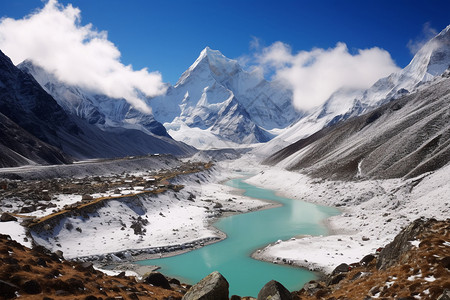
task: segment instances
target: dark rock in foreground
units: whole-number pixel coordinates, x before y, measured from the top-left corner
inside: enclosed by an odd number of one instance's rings
[[[260,291],[257,296],[257,300],[291,300],[292,298],[290,292],[280,283],[274,280],[268,282]]]
[[[195,285],[183,296],[182,300],[228,300],[229,290],[229,284],[227,281],[219,272],[215,271],[208,275]]]

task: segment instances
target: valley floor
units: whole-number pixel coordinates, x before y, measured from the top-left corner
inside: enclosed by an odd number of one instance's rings
[[[283,196],[329,206],[340,207],[342,214],[326,220],[331,236],[302,236],[267,246],[253,254],[254,258],[281,263],[284,258],[295,265],[329,273],[342,262],[350,263],[358,261],[367,254],[388,243],[405,226],[419,217],[447,218],[450,214],[450,186],[447,181],[450,176],[450,166],[409,180],[396,179],[388,180],[334,181],[313,179],[301,174],[254,163],[248,157],[234,161],[223,161],[211,170],[180,176],[170,181],[172,185],[185,185],[180,191],[169,190],[161,194],[133,195],[144,188],[126,178],[139,178],[143,180],[152,176],[142,170],[115,178],[126,184],[126,187],[91,195],[95,197],[108,196],[121,196],[110,200],[94,211],[83,212],[67,216],[44,230],[32,230],[31,234],[35,241],[53,251],[61,250],[66,258],[77,258],[82,257],[101,261],[105,264],[113,262],[118,263],[162,255],[171,255],[223,239],[224,234],[210,226],[215,219],[228,214],[242,213],[268,207],[272,204],[240,195],[238,190],[220,183],[225,180],[245,174],[255,174],[246,181],[251,184],[274,190]],[[28,246],[32,242],[18,222],[0,222],[0,232],[11,235],[14,239]],[[57,209],[81,200],[81,195],[55,194],[52,201],[57,203]],[[2,200],[2,211],[19,209],[19,204]],[[51,211],[43,209],[20,215],[40,217]],[[178,161],[166,167],[177,168]],[[96,181],[100,182],[107,179],[97,176]],[[158,165],[158,170],[162,169],[163,165]]]

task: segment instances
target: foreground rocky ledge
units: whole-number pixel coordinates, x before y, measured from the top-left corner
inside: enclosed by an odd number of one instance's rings
[[[446,300],[450,298],[450,219],[443,221],[418,219],[402,230],[390,244],[374,253],[366,256],[359,262],[351,264],[341,264],[334,271],[321,281],[312,281],[306,284],[302,290],[290,292],[278,282],[270,281],[262,288],[257,297],[258,300],[275,299],[285,300],[306,299],[432,299]],[[199,299],[256,299],[251,297],[229,296],[227,280],[219,273],[214,272],[192,287],[181,283],[175,279],[169,279],[159,273],[149,273],[139,281],[122,273],[116,276],[108,276],[99,271],[94,270],[90,262],[80,263],[63,260],[61,253],[50,253],[42,247],[29,249],[12,240],[8,236],[0,235],[0,299],[10,299],[14,298],[29,299],[180,299],[188,300]]]

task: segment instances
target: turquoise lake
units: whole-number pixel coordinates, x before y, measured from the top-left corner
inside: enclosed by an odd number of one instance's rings
[[[269,281],[273,279],[278,281],[291,291],[300,289],[307,282],[316,278],[315,274],[305,269],[253,260],[250,256],[256,249],[263,247],[280,239],[285,240],[297,235],[326,235],[328,232],[322,221],[327,218],[340,213],[337,209],[277,196],[274,191],[261,188],[243,182],[244,178],[229,180],[227,185],[244,190],[244,195],[249,197],[279,202],[282,206],[254,212],[230,216],[217,221],[214,226],[227,234],[227,239],[184,254],[165,258],[141,261],[136,263],[143,265],[156,265],[161,267],[161,273],[193,285],[212,272],[217,270],[226,278],[230,285],[230,295],[249,296],[256,297],[260,289]]]

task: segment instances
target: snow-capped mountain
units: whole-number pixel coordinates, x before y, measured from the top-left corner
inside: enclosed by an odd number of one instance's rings
[[[269,140],[274,136],[270,131],[279,128],[284,128],[300,117],[299,113],[295,111],[291,103],[292,94],[279,84],[267,81],[255,72],[244,71],[237,61],[228,59],[218,51],[206,47],[195,62],[182,75],[174,87],[169,87],[167,95],[151,99],[150,103],[156,120],[163,122],[171,135],[176,139],[181,139],[199,148],[217,147],[234,144],[265,142]]]
[[[358,116],[374,109],[385,103],[415,91],[420,87],[443,74],[450,65],[450,24],[436,36],[426,43],[416,54],[408,66],[403,69],[377,81],[373,86],[366,90],[338,90],[327,100],[325,104],[282,131],[277,137],[255,150],[255,154],[262,156],[267,156],[301,139],[308,137],[323,128],[345,120],[351,117]]]
[[[377,106],[380,102],[384,103],[392,99],[413,91],[420,85],[432,80],[437,76],[442,75],[450,65],[450,24],[436,36],[426,43],[416,54],[408,66],[401,70],[377,81],[372,87],[365,91],[363,95],[358,100],[363,104],[367,106]]]
[[[27,60],[18,65],[18,68],[27,73],[31,74],[38,82],[58,103],[67,113],[74,115],[101,129],[106,131],[123,130],[123,128],[139,130],[150,135],[168,136],[168,135],[163,125],[155,120],[152,114],[142,112],[133,108],[125,99],[115,99],[102,95],[96,94],[76,86],[71,86],[60,81],[52,74],[48,72],[41,67],[36,65],[31,60]]]
[[[185,144],[174,140],[166,135],[158,135],[133,128],[119,127],[103,130],[97,126],[96,122],[91,123],[70,111],[66,112],[41,86],[32,76],[16,67],[9,58],[0,51],[0,111],[1,115],[0,126],[9,129],[2,132],[2,140],[0,146],[4,151],[0,151],[0,161],[5,162],[2,166],[16,166],[25,164],[62,163],[70,162],[72,159],[65,154],[68,154],[76,158],[92,158],[121,157],[129,155],[141,155],[151,153],[169,153],[179,155],[185,155],[195,152],[193,148]],[[101,117],[96,121],[101,124]]]
[[[393,100],[370,112],[323,129],[308,137],[300,140],[286,147],[269,157],[266,162],[270,164],[277,164],[288,169],[299,169],[312,175],[325,178],[353,179],[358,178],[384,178],[413,177],[435,170],[447,164],[450,159],[450,127],[449,123],[450,69],[430,82],[416,89],[416,91]]]

